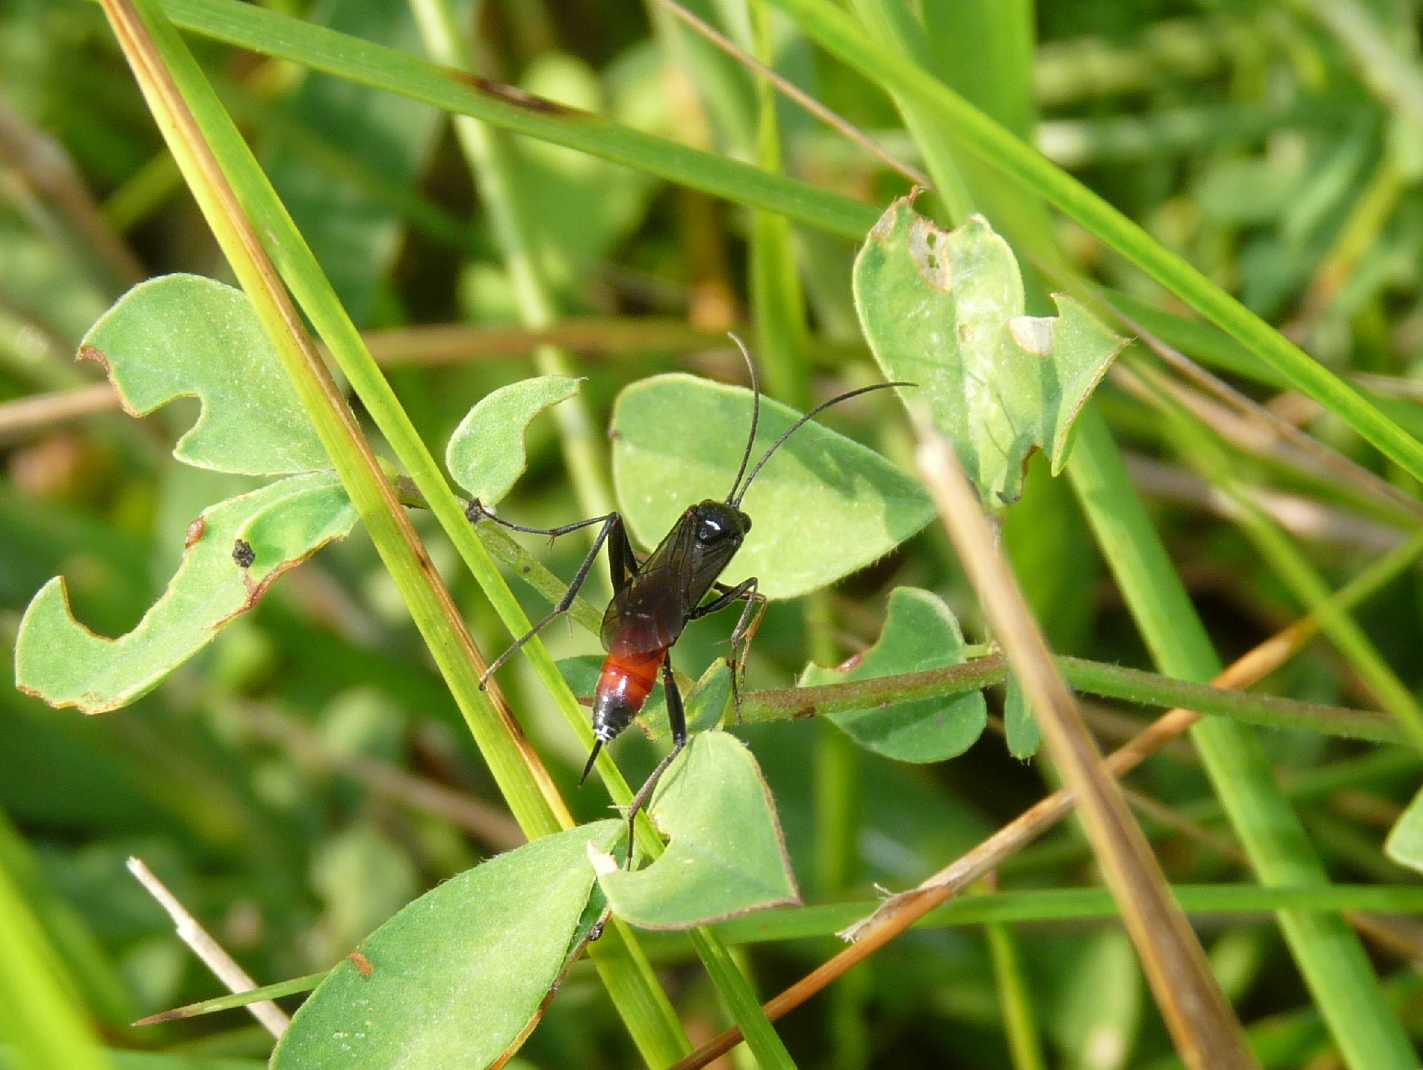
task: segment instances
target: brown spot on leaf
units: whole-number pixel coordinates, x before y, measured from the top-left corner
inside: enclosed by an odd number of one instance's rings
[[[82,345],[78,351],[75,359],[92,361],[100,365],[104,370],[106,375],[111,375],[111,367],[107,356],[100,350],[90,345]]]
[[[185,550],[190,549],[204,536],[206,525],[206,521],[204,515],[199,515],[187,527],[184,546]]]
[[[548,99],[527,92],[522,89],[459,70],[449,70],[451,79],[465,84],[488,96],[532,112],[553,115],[571,116],[581,114],[576,110]]]
[[[362,977],[368,978],[372,976],[374,972],[374,967],[363,953],[358,950],[353,950],[346,957],[353,965]]]

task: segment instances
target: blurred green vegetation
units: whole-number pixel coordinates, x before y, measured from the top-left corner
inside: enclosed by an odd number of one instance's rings
[[[254,611],[132,708],[88,719],[1,687],[0,823],[0,1031],[20,1065],[86,1066],[85,1031],[122,1054],[106,1065],[175,1070],[258,1066],[272,1039],[240,1011],[136,1030],[134,1018],[221,992],[124,867],[139,855],[260,984],[326,969],[411,898],[522,839],[372,544],[359,532],[281,580]],[[558,372],[583,377],[576,414],[532,425],[528,469],[500,512],[531,526],[563,524],[609,498],[609,412],[623,386],[662,370],[741,378],[725,329],[755,339],[770,393],[796,406],[876,378],[850,299],[854,241],[565,148],[524,138],[494,145],[525,212],[513,221],[476,170],[490,161],[431,106],[187,36],[431,450],[438,452],[474,402],[513,379]],[[896,41],[895,12],[917,11],[915,56],[1320,360],[1411,434],[1423,434],[1423,88],[1417,0],[1124,0],[1115,4],[855,2],[868,39]],[[10,652],[22,609],[50,576],[65,575],[77,617],[104,636],[127,632],[164,588],[200,509],[256,484],[176,464],[168,453],[197,410],[187,401],[135,422],[96,396],[97,368],[71,362],[79,337],[132,282],[172,271],[231,277],[163,145],[98,6],[78,0],[7,0],[0,12],[0,643]],[[1080,279],[1126,318],[1122,333],[1156,336],[1227,379],[1234,396],[1138,343],[1096,404],[1217,654],[1226,662],[1308,611],[1308,572],[1332,590],[1409,537],[1423,513],[1417,485],[1333,412],[1300,395],[1086,230],[968,156],[932,120],[815,48],[806,27],[768,5],[708,1],[690,6],[937,185],[921,204],[947,221],[972,204],[1015,244],[1033,302]],[[777,1027],[801,1066],[1170,1066],[1171,1047],[1119,924],[1043,911],[909,933]],[[904,177],[804,113],[684,27],[661,5],[491,0],[454,5],[481,73],[647,132],[790,175],[862,202],[868,219],[909,186]],[[830,725],[796,721],[739,728],[767,775],[807,903],[859,902],[918,883],[1057,785],[1048,762],[1013,760],[995,731],[947,763],[906,766],[853,746]],[[1059,652],[1145,668],[1175,627],[1186,650],[1195,624],[1179,617],[1144,635],[1114,564],[1123,551],[1089,526],[1077,494],[1033,457],[1022,500],[1003,516],[1003,541],[1048,638]],[[1331,880],[1423,888],[1381,845],[1423,780],[1416,753],[1300,731],[1249,729]],[[893,587],[924,587],[955,609],[971,642],[986,639],[979,608],[941,531],[932,527],[828,591],[772,606],[752,652],[749,687],[790,687],[811,660],[834,665],[874,644]],[[1266,1066],[1330,1065],[1336,1043],[1278,926],[1259,912],[1200,914],[1211,960]],[[1411,568],[1356,613],[1364,644],[1319,641],[1266,681],[1280,695],[1370,709],[1412,701],[1422,680],[1423,583]],[[1256,881],[1240,847],[1256,832],[1227,822],[1196,749],[1183,741],[1146,763],[1131,782],[1169,880],[1181,885]],[[578,964],[518,1057],[522,1066],[622,1067],[637,1055],[596,974]],[[603,787],[574,788],[585,754],[523,658],[500,677],[511,706],[580,821],[608,816]],[[1423,930],[1417,917],[1361,925],[1388,1004],[1416,1043],[1423,1039]],[[409,7],[361,0],[274,0],[265,7],[419,55],[429,48]],[[1096,884],[1091,849],[1071,822],[1004,864],[997,886],[1016,893]],[[694,1045],[727,1026],[716,990],[683,936],[646,944]],[[763,997],[777,992],[840,948],[827,928],[736,952]],[[411,514],[483,652],[497,654],[510,638],[428,513]],[[911,470],[909,427],[884,403],[832,414],[826,421]],[[690,629],[677,648],[679,669],[695,679],[725,648],[721,618]],[[1085,703],[1105,747],[1145,724],[1146,710]],[[588,543],[525,541],[558,576],[570,577]],[[662,752],[629,732],[616,757],[634,784]],[[558,658],[595,653],[596,637],[558,625],[545,638]],[[571,321],[587,328],[557,349],[520,332]],[[396,333],[427,324],[467,329],[441,339]],[[609,592],[601,565],[584,594],[600,607]],[[530,617],[547,602],[515,584]]]

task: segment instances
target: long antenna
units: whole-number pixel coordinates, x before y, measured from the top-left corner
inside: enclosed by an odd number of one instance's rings
[[[841,394],[820,404],[798,419],[792,426],[779,436],[758,461],[738,494],[727,501],[734,507],[739,507],[741,501],[753,481],[769,459],[782,444],[795,432],[821,412],[836,404],[873,391],[895,387],[915,387],[915,383],[900,381],[892,381],[855,389]]]
[[[759,384],[754,362],[746,346],[735,333],[728,332],[729,336],[741,351],[750,376],[753,394],[753,409],[750,430],[740,467],[727,498],[727,503],[740,502],[737,496],[737,487],[746,471],[756,435],[759,418]]]

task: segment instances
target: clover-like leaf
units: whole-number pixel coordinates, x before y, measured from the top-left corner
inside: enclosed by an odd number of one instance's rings
[[[455,481],[484,505],[493,505],[507,495],[526,468],[525,432],[529,423],[540,413],[575,394],[580,380],[561,375],[546,375],[518,381],[495,390],[476,403],[451,435],[446,449],[446,466]]]
[[[1009,674],[1005,685],[1004,720],[1007,748],[1014,757],[1024,760],[1032,758],[1039,749],[1041,742],[1040,728],[1020,684],[1015,675]]]
[[[189,526],[183,558],[167,589],[132,631],[115,640],[96,635],[73,618],[63,577],[52,578],[34,597],[21,620],[15,651],[16,686],[58,708],[74,706],[89,714],[107,712],[132,702],[156,686],[168,673],[207,644],[228,621],[251,608],[278,575],[302,561],[326,543],[349,532],[357,517],[335,473],[320,472],[296,475],[208,508]]]
[[[195,425],[178,440],[173,456],[193,466],[238,474],[284,474],[330,468],[330,462],[245,294],[211,279],[176,273],[141,283],[126,293],[95,324],[82,341],[79,356],[103,364],[128,414],[140,417],[181,396],[199,397],[203,409]]]
[[[296,1014],[272,1055],[272,1070],[349,1070],[354,1067],[379,1067],[383,1070],[482,1070],[516,1047],[527,1033],[564,968],[594,880],[586,849],[610,850],[624,830],[621,820],[605,820],[550,835],[491,859],[437,886],[395,914],[331,971]]]
[[[873,451],[813,421],[792,436],[755,479],[741,506],[753,520],[753,528],[721,579],[733,584],[755,574],[760,592],[770,598],[790,598],[827,585],[882,556],[924,526],[934,514],[932,504],[918,483]],[[674,372],[632,383],[619,395],[613,415],[613,468],[619,503],[635,539],[648,548],[656,545],[688,506],[706,498],[726,499],[742,457],[752,409],[750,391]],[[800,416],[793,409],[764,397],[753,461]]]
[[[876,644],[844,666],[829,668],[812,664],[801,674],[800,686],[847,682],[947,667],[963,662],[964,638],[952,610],[935,594],[920,589],[900,586],[891,593],[885,624]],[[986,725],[986,704],[980,691],[950,697],[926,699],[830,714],[826,717],[862,746],[895,760],[922,763],[940,761],[962,753],[977,740]]]
[[[771,794],[748,747],[726,732],[712,731],[695,735],[658,784],[650,809],[654,821],[671,838],[665,853],[639,872],[619,870],[606,855],[599,856],[599,882],[615,914],[637,926],[654,929],[680,929],[800,901]]]
[[[1045,449],[1055,475],[1065,462],[1072,422],[1124,343],[1069,296],[1053,295],[1061,315],[1054,318],[1026,317],[1022,278],[1011,248],[980,215],[951,231],[943,231],[913,210],[911,197],[895,201],[871,231],[856,260],[853,276],[855,302],[864,333],[883,371],[889,378],[913,381],[936,426],[952,440],[962,464],[989,506],[1007,505],[1019,497],[1024,462],[1034,447]]]
[[[1423,789],[1420,789],[1408,807],[1392,828],[1385,842],[1384,850],[1389,859],[1423,874]]]

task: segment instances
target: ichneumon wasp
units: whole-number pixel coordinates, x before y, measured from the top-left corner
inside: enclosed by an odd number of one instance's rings
[[[743,543],[753,521],[739,508],[745,494],[770,457],[802,426],[833,405],[876,390],[913,384],[893,381],[850,390],[817,405],[780,435],[747,473],[759,421],[760,391],[754,363],[741,340],[732,335],[746,362],[753,390],[750,430],[737,474],[724,501],[710,499],[688,506],[654,550],[643,559],[635,554],[618,511],[549,529],[527,527],[500,518],[473,498],[465,511],[472,524],[488,519],[517,532],[555,537],[601,524],[593,544],[557,605],[487,667],[481,686],[533,636],[570,609],[603,547],[607,545],[613,596],[602,619],[601,640],[607,653],[594,694],[592,719],[595,741],[579,782],[585,781],[602,747],[618,736],[640,711],[661,672],[673,745],[640,788],[628,809],[629,835],[628,866],[633,862],[632,835],[633,819],[650,798],[658,780],[687,742],[684,706],[671,666],[670,651],[688,624],[739,601],[746,603],[730,638],[732,695],[738,710],[746,652],[765,611],[766,597],[758,593],[756,576],[731,587],[718,580]]]

